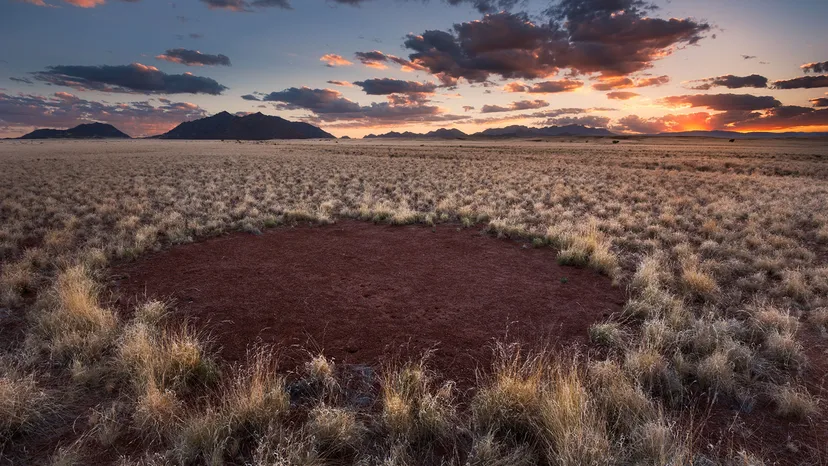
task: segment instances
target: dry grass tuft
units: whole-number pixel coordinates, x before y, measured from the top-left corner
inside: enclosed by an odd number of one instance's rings
[[[818,402],[806,390],[788,385],[775,388],[771,392],[771,396],[776,405],[776,413],[781,416],[801,419],[812,415],[816,413],[818,409]]]
[[[381,379],[382,391],[382,423],[393,436],[408,439],[411,443],[429,440],[439,440],[447,438],[452,431],[456,415],[454,403],[454,387],[452,383],[439,385],[435,382],[433,374],[426,368],[426,356],[418,361],[412,361],[398,367],[392,367],[386,370]]]
[[[139,322],[135,322],[127,327],[118,345],[117,357],[119,366],[128,374],[139,392],[152,384],[162,389],[186,390],[214,383],[218,378],[218,367],[207,351],[200,335],[187,325],[173,330],[161,329]]]
[[[317,449],[325,457],[356,453],[366,430],[353,411],[348,409],[329,406],[323,404],[314,407],[309,414],[309,418],[306,428],[313,440]]]
[[[22,375],[14,368],[4,366],[0,367],[4,374],[0,376],[0,452],[4,443],[19,433],[28,431],[48,412],[52,409],[52,401],[45,391],[39,387],[34,374]]]
[[[117,334],[118,320],[114,312],[101,306],[99,299],[99,287],[90,271],[83,266],[73,266],[59,273],[53,288],[54,307],[38,316],[37,327],[47,341],[48,347],[52,355],[65,360],[76,358],[94,360],[100,357],[112,343]]]

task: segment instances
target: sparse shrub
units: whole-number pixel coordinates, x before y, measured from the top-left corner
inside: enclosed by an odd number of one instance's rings
[[[468,458],[465,464],[467,466],[526,466],[538,464],[538,458],[530,447],[525,444],[509,445],[497,439],[494,433],[488,432],[475,438]]]
[[[115,338],[119,320],[112,311],[101,306],[98,299],[99,288],[88,270],[82,266],[73,266],[60,273],[53,288],[54,302],[53,308],[38,316],[37,327],[46,340],[52,355],[67,360],[74,358],[83,358],[89,360],[100,358]]]
[[[248,359],[247,367],[239,371],[231,385],[222,392],[222,413],[235,430],[241,429],[248,432],[264,432],[268,426],[286,414],[289,410],[290,402],[285,386],[284,378],[277,373],[275,356],[269,350],[257,350]]]
[[[414,442],[432,439],[441,440],[449,435],[455,418],[455,407],[453,403],[453,384],[436,385],[432,374],[426,369],[425,359],[415,362],[410,362],[402,366],[387,370],[382,379],[382,420],[385,427],[392,435],[406,438]]]
[[[683,270],[681,278],[685,288],[690,294],[704,298],[709,298],[718,291],[718,286],[713,278],[704,272],[696,268],[691,267]]]
[[[16,369],[0,367],[4,372],[0,377],[0,451],[2,451],[3,444],[16,434],[30,429],[49,411],[52,401],[45,391],[38,385],[33,374],[25,375],[18,374]]]
[[[771,390],[771,395],[776,405],[776,412],[779,416],[798,418],[803,418],[811,415],[817,412],[817,402],[808,392],[802,389],[793,387],[789,385],[784,385]]]
[[[198,334],[190,327],[184,326],[174,330],[158,329],[137,321],[126,328],[118,346],[118,362],[131,377],[134,384],[139,391],[153,383],[160,389],[171,388],[175,390],[193,388],[199,385],[203,386],[215,382],[218,377],[218,367],[206,350]]]
[[[366,428],[358,421],[354,412],[343,408],[327,406],[323,404],[315,407],[310,411],[307,426],[308,432],[316,445],[317,450],[325,456],[334,456],[344,454],[353,454],[357,449]]]
[[[611,322],[609,323],[601,323],[590,325],[589,332],[590,341],[598,345],[614,348],[618,348],[624,343],[625,333],[621,328],[619,324]]]

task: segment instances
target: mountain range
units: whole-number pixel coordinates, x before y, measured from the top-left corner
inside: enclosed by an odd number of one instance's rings
[[[373,134],[367,135],[363,138],[435,138],[444,139],[479,138],[483,137],[490,138],[507,138],[514,137],[518,138],[550,136],[613,136],[613,133],[603,128],[594,128],[581,125],[552,126],[536,128],[520,125],[514,125],[501,128],[490,128],[474,134],[467,134],[457,129],[447,129],[443,128],[423,134],[408,132],[391,132],[377,135]]]
[[[242,116],[237,116],[224,111],[212,116],[182,123],[166,133],[153,137],[160,139],[227,139],[250,140],[287,139],[333,138],[334,136],[311,124],[300,122],[292,122],[276,116],[268,116],[259,112]]]
[[[131,137],[109,124],[99,123],[95,123],[81,124],[72,128],[64,130],[52,129],[38,129],[22,136],[18,139],[107,139],[111,138],[124,139],[128,139]]]

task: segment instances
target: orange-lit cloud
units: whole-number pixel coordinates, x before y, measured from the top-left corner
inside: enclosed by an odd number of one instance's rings
[[[334,80],[330,80],[326,83],[342,87],[353,87],[353,84],[347,81]]]
[[[661,76],[653,77],[648,77],[635,80],[631,78],[622,76],[602,77],[599,78],[599,82],[592,84],[592,88],[596,90],[603,91],[622,89],[647,87],[652,86],[658,86],[666,84],[671,80],[666,74]]]
[[[519,81],[510,83],[504,86],[504,91],[509,92],[516,93],[520,92],[525,93],[557,93],[574,91],[583,87],[584,83],[578,80],[566,78],[564,79],[538,82],[530,85]]]
[[[634,92],[624,91],[613,91],[606,94],[607,98],[613,100],[629,100],[640,96],[640,94]]]
[[[331,53],[323,55],[319,60],[325,62],[326,66],[330,67],[349,66],[353,64],[352,62],[337,54],[329,54]]]
[[[106,0],[63,0],[67,3],[81,8],[93,8],[99,5],[105,4]]]

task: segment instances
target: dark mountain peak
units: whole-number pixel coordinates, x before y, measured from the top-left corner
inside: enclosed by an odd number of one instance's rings
[[[227,139],[250,140],[289,139],[332,138],[335,137],[317,127],[303,122],[292,122],[276,116],[266,115],[258,112],[242,116],[237,116],[224,111],[213,116],[182,123],[168,132],[155,137],[162,139]]]
[[[50,129],[38,129],[20,137],[20,139],[106,139],[110,138],[121,139],[128,139],[131,137],[109,124],[96,122],[79,125],[69,129],[64,130]]]

